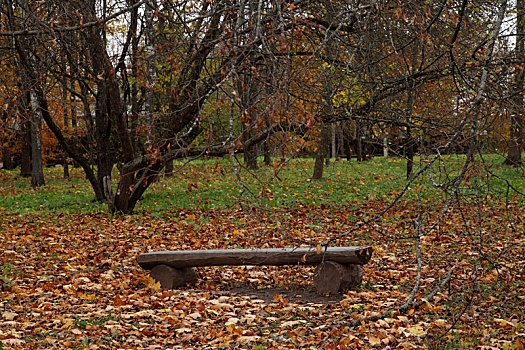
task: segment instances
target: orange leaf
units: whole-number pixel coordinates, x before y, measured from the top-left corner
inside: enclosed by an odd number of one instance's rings
[[[125,301],[122,300],[119,295],[116,295],[114,301],[114,305],[117,306],[121,306],[126,305]]]
[[[524,346],[519,339],[520,338],[516,338],[516,340],[515,344],[516,350],[523,350],[524,348]]]

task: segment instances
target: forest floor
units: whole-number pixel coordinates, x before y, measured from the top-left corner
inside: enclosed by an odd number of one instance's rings
[[[410,308],[405,312],[395,312],[381,320],[348,327],[347,322],[396,308],[406,302],[416,280],[417,270],[413,241],[400,239],[384,239],[385,232],[403,232],[413,214],[410,203],[398,207],[389,215],[392,219],[344,237],[334,245],[371,244],[375,252],[365,271],[362,285],[341,295],[318,296],[311,285],[313,268],[297,266],[279,267],[220,267],[198,268],[199,280],[197,285],[174,290],[163,290],[135,263],[136,255],[148,251],[170,249],[194,249],[298,246],[298,240],[322,242],[325,237],[312,230],[312,225],[322,223],[325,234],[337,235],[348,222],[350,210],[358,218],[386,204],[381,201],[370,201],[355,208],[341,207],[335,208],[306,206],[282,211],[281,220],[273,220],[255,211],[213,211],[203,212],[179,211],[157,218],[145,212],[136,216],[111,216],[104,214],[0,215],[3,230],[0,242],[0,348],[84,348],[95,349],[128,348],[240,348],[244,349],[295,348],[329,349],[372,348],[382,349],[443,348],[523,349],[525,312],[525,249],[523,208],[512,209],[520,228],[511,229],[506,226],[508,212],[501,209],[501,216],[494,215],[481,241],[457,231],[455,220],[462,221],[462,215],[458,211],[434,233],[422,239],[422,277],[416,301],[424,297],[441,282],[451,267],[455,267],[451,282],[431,300],[417,309]]]

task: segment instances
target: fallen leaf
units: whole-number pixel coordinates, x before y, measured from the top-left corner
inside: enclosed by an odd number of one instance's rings
[[[160,282],[156,281],[156,280],[149,276],[148,277],[146,285],[147,288],[154,292],[160,291],[162,287],[161,286]]]
[[[8,321],[11,321],[15,319],[17,315],[18,314],[11,312],[7,311],[2,313],[2,318]]]
[[[116,306],[121,306],[126,305],[126,302],[121,299],[119,295],[116,295],[114,299],[114,303],[112,303]]]
[[[378,346],[382,344],[381,339],[377,338],[379,337],[371,336],[371,335],[367,337],[369,342],[371,346]]]

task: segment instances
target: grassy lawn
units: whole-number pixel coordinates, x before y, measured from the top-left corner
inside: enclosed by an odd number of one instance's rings
[[[160,213],[166,210],[181,209],[199,210],[222,209],[237,205],[239,201],[251,205],[265,208],[288,207],[296,205],[334,205],[380,199],[390,200],[400,193],[407,182],[405,177],[406,163],[403,159],[377,157],[367,162],[345,161],[333,162],[325,168],[325,178],[321,181],[311,181],[313,160],[294,159],[282,167],[278,161],[271,167],[263,167],[252,172],[239,168],[242,183],[236,179],[230,160],[224,159],[174,164],[177,170],[172,177],[161,179],[148,190],[137,207],[137,211],[148,211]],[[29,179],[19,178],[17,171],[0,171],[0,210],[15,213],[70,212],[90,213],[107,211],[105,204],[95,202],[92,191],[80,168],[71,168],[71,179],[63,180],[61,168],[45,168],[46,187],[32,190],[29,186]],[[525,180],[522,169],[504,166],[500,157],[485,156],[485,163],[469,173],[467,181],[462,187],[465,194],[477,192],[481,195],[486,194],[498,197],[510,196],[514,198],[525,191]],[[443,189],[433,184],[445,184],[454,180],[464,163],[464,156],[447,156],[443,161],[444,167],[436,167],[430,173],[426,172],[415,179],[406,192],[406,199],[434,199],[443,197]],[[427,164],[424,160],[416,159],[416,171]],[[496,176],[488,176],[489,172]]]

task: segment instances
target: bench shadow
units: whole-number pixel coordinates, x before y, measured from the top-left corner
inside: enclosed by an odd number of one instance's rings
[[[229,290],[232,295],[249,297],[253,299],[259,299],[265,301],[267,304],[275,301],[274,297],[277,295],[281,295],[286,300],[291,303],[300,304],[336,304],[345,298],[340,294],[323,296],[318,293],[313,289],[288,289],[280,287],[275,287],[260,289],[253,288],[253,286],[249,284],[244,285],[241,283]]]

